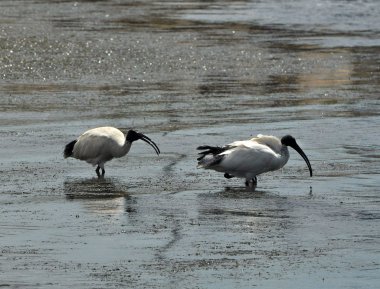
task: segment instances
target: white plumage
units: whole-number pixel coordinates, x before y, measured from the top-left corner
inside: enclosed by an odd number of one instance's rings
[[[102,127],[89,130],[84,133],[78,138],[73,150],[73,157],[87,162],[94,165],[108,161],[115,157],[119,157],[123,156],[129,152],[131,146],[131,142],[126,142],[126,139],[123,133],[119,130],[115,128],[111,127]]]
[[[129,151],[133,142],[140,139],[146,142],[154,148],[158,155],[160,151],[156,144],[149,138],[143,134],[130,129],[126,136],[119,129],[112,127],[99,127],[97,128],[91,129],[85,132],[75,140],[66,145],[64,152],[64,158],[71,157],[85,161],[93,165],[97,165],[96,174],[100,176],[99,170],[102,169],[102,175],[105,174],[104,164],[114,158],[118,158],[126,155]]]
[[[294,148],[305,160],[309,168],[310,176],[312,176],[312,171],[310,163],[308,159],[293,137],[288,135],[283,137],[281,140],[273,136],[259,135],[249,140],[236,141],[222,147],[204,146],[197,147],[200,151],[198,161],[198,167],[206,169],[210,169],[224,173],[226,178],[238,177],[246,179],[246,185],[256,185],[256,176],[263,173],[280,169],[287,163],[289,156],[288,146]]]

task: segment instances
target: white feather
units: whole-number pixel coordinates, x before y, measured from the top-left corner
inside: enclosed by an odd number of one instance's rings
[[[98,128],[92,129],[85,132],[78,138],[73,150],[73,157],[87,162],[94,165],[99,164],[103,164],[111,159],[123,156],[129,152],[132,143],[127,142],[124,134],[119,130],[113,127],[100,127]]]
[[[287,162],[289,158],[289,153],[287,147],[282,145],[280,140],[273,136],[258,135],[258,136],[249,140],[237,141],[228,144],[227,147],[232,147],[216,156],[206,156],[207,161],[200,165],[204,168],[226,173],[236,177],[245,178],[248,180],[253,178],[260,174],[270,171],[276,170],[284,166]],[[212,165],[212,160],[223,155],[222,160],[215,165]],[[207,163],[211,165],[208,166]]]
[[[125,137],[123,132],[116,128],[112,127],[98,127],[85,132],[75,140],[66,145],[63,153],[65,158],[71,157],[83,160],[93,165],[97,165],[96,173],[100,177],[99,169],[102,169],[102,175],[105,174],[104,164],[114,158],[119,158],[127,154],[131,147],[133,141],[141,140],[151,145],[159,156],[160,151],[158,147],[150,138],[143,134],[130,129]]]

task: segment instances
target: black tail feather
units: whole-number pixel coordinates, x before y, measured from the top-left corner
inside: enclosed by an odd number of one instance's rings
[[[71,142],[66,145],[64,151],[64,158],[68,158],[68,157],[72,156],[74,146],[77,141],[78,140],[75,140]]]
[[[226,147],[216,147],[206,145],[202,146],[197,147],[197,150],[204,150],[201,152],[197,154],[201,156],[197,158],[198,161],[202,160],[206,155],[210,154],[214,155],[214,156],[219,154],[226,150]]]

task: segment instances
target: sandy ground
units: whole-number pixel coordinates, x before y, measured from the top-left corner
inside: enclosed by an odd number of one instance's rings
[[[243,7],[210,5],[206,2],[184,4],[174,7],[169,2],[151,6],[143,1],[129,5],[116,2],[39,2],[22,5],[2,1],[1,43],[0,126],[0,287],[13,288],[377,288],[379,283],[379,125],[379,50],[377,29],[364,35],[355,30],[343,33],[333,25],[328,33],[321,25],[310,28],[289,23],[270,27],[263,13],[254,24],[246,20]],[[226,180],[221,174],[196,169],[196,146],[203,144],[219,145],[258,134],[295,135],[311,162],[315,174],[311,179],[304,161],[293,151],[288,164],[282,170],[260,176],[256,192],[247,191],[241,179]],[[152,138],[163,152],[159,157],[143,142],[135,142],[128,156],[106,164],[105,179],[98,179],[92,166],[73,159],[62,159],[63,146],[87,129],[102,125],[112,125],[122,129],[135,128]],[[244,21],[221,21],[224,15],[240,15]],[[214,22],[203,18],[203,14],[212,15]]]

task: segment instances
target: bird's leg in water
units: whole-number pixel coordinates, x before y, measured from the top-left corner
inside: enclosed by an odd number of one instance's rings
[[[235,177],[227,173],[225,173],[224,176],[225,178],[229,179]]]
[[[96,171],[96,173],[99,178],[104,176],[105,174],[105,169],[100,167],[99,165],[98,165],[95,171]],[[101,175],[100,173],[100,168],[102,171]]]
[[[253,177],[252,179],[248,180],[246,180],[245,185],[250,188],[255,188],[257,185],[257,177]]]

